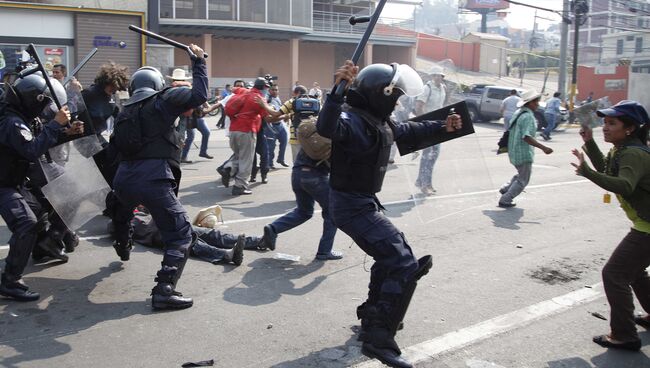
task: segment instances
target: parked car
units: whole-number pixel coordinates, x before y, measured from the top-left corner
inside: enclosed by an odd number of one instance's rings
[[[520,95],[524,90],[520,88],[515,88],[507,86],[496,86],[484,84],[476,84],[471,86],[469,92],[462,93],[459,97],[465,100],[468,106],[468,110],[473,122],[496,120],[501,119],[501,104],[503,100],[509,96],[512,89],[516,89]],[[545,103],[542,101],[539,106],[538,110],[534,112],[538,122],[538,128],[542,128],[547,125],[544,113]],[[560,111],[561,115],[559,123],[567,121],[568,114],[565,108],[561,107]]]

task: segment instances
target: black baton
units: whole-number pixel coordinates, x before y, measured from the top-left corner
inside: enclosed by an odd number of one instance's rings
[[[98,49],[97,48],[93,48],[81,61],[64,80],[63,84],[64,88],[76,75],[88,62],[98,51]]]
[[[191,50],[189,46],[165,37],[150,31],[137,27],[133,25],[129,25],[129,29],[136,32],[147,36],[180,49],[184,50],[192,57],[197,57]],[[208,54],[204,52],[203,57],[208,59]]]
[[[370,17],[367,16],[351,17],[348,22],[352,25],[359,23],[369,22],[369,23],[360,41],[355,50],[351,60],[356,65],[361,55],[378,20],[385,4],[387,0],[380,0],[377,4],[376,9]],[[343,96],[347,82],[348,81],[343,80],[333,87],[336,96]]]

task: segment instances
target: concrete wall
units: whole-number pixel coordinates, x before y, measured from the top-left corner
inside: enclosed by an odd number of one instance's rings
[[[452,40],[447,39],[431,35],[419,33],[418,37],[417,56],[436,61],[448,59],[451,59],[457,67],[464,70],[475,71],[479,71],[479,66],[480,44],[476,43],[470,43]]]
[[[630,73],[629,81],[628,94],[628,99],[637,101],[645,107],[650,109],[650,88],[647,87],[650,86],[650,74],[644,73]]]

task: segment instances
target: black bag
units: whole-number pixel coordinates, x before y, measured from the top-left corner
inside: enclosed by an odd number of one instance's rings
[[[508,151],[508,144],[510,131],[514,126],[517,120],[523,113],[520,113],[514,121],[512,121],[507,131],[504,132],[502,136],[499,140],[498,142],[498,146],[497,155],[500,154],[509,152]]]

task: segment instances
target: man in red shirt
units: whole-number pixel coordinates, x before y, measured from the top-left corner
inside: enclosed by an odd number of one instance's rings
[[[241,108],[235,116],[231,117],[230,132],[230,146],[233,152],[232,165],[232,172],[235,182],[232,189],[232,195],[248,195],[253,193],[250,189],[248,180],[252,171],[253,158],[256,142],[256,136],[258,131],[261,127],[262,119],[262,114],[266,114],[266,109],[257,102],[264,98],[264,90],[269,87],[268,82],[263,78],[258,78],[255,82],[251,90],[243,93],[246,93],[245,99]],[[241,91],[236,90],[232,91],[236,94]]]

